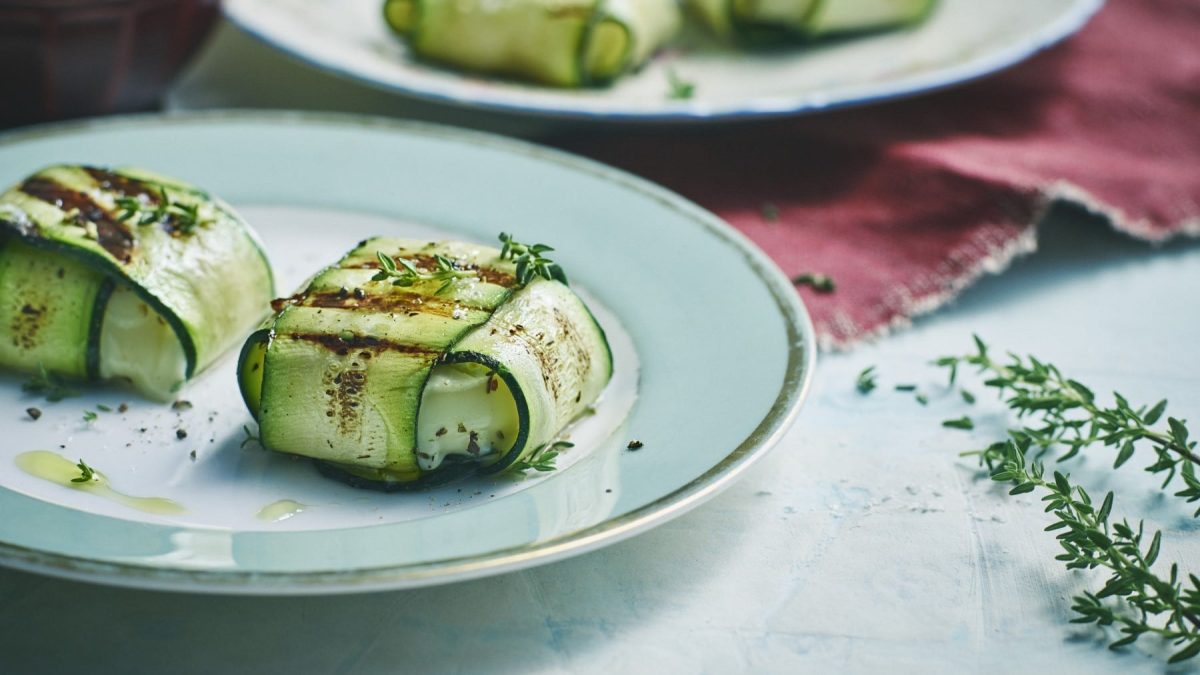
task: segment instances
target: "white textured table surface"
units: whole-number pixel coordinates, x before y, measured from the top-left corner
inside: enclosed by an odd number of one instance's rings
[[[1049,522],[1031,496],[1008,497],[955,455],[999,437],[1007,417],[988,396],[970,408],[942,386],[942,374],[924,364],[936,355],[967,351],[974,331],[999,348],[1037,353],[1101,392],[1118,388],[1137,403],[1170,397],[1173,415],[1200,420],[1200,244],[1188,241],[1153,250],[1080,217],[1057,213],[1043,228],[1042,250],[967,292],[958,303],[897,336],[847,355],[827,355],[820,364],[813,393],[798,422],[776,450],[733,488],[692,513],[642,536],[578,558],[501,577],[415,591],[327,598],[249,599],[173,595],[98,587],[0,570],[0,672],[240,673],[531,672],[631,673],[848,672],[1007,672],[1037,668],[1045,672],[1196,672],[1197,667],[1169,670],[1154,640],[1120,655],[1108,652],[1097,628],[1069,626],[1069,597],[1100,577],[1063,571],[1053,560],[1056,544],[1040,529]],[[1200,573],[1200,526],[1177,500],[1162,499],[1138,467],[1144,455],[1112,475],[1110,450],[1069,465],[1075,479],[1097,492],[1119,485],[1118,514],[1147,518],[1165,530],[1164,557]],[[868,364],[878,366],[881,387],[865,398],[854,391],[855,374]],[[976,417],[977,431],[943,430],[939,421],[966,413]],[[931,397],[926,408],[892,385],[915,382]]]

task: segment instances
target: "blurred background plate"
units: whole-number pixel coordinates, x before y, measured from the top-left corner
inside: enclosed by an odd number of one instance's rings
[[[314,67],[402,95],[455,106],[530,115],[612,122],[638,122],[724,120],[790,115],[885,100],[943,88],[987,75],[1019,62],[1079,30],[1102,4],[1104,0],[942,0],[927,21],[910,29],[787,49],[750,53],[733,51],[685,34],[680,46],[661,55],[641,71],[603,89],[564,91],[456,73],[413,61],[400,41],[390,34],[381,16],[382,0],[225,0],[224,9],[230,21],[254,37]],[[667,71],[672,68],[697,88],[691,100],[670,100]]]

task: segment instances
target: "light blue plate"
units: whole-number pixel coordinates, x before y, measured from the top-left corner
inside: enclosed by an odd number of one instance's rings
[[[554,245],[574,284],[590,298],[613,337],[620,385],[600,403],[598,415],[575,430],[578,443],[559,472],[527,480],[481,480],[422,494],[379,494],[355,490],[319,477],[308,462],[241,445],[248,417],[239,402],[229,358],[184,391],[193,409],[179,412],[138,400],[127,392],[96,389],[54,405],[24,395],[18,376],[0,376],[0,416],[5,416],[6,441],[0,456],[0,562],[22,569],[111,584],[187,591],[248,594],[332,593],[415,586],[488,575],[547,562],[614,542],[676,517],[720,491],[772,446],[796,414],[811,377],[815,346],[810,321],[789,283],[764,255],[716,217],[660,188],[595,163],[527,144],[444,128],[345,116],[224,113],[133,117],[12,133],[0,139],[0,183],[10,184],[43,165],[66,162],[145,166],[202,185],[235,204],[261,233],[287,291],[367,234],[439,235],[490,241],[502,230]],[[85,459],[125,493],[174,498],[188,509],[179,516],[155,516],[27,475],[13,465],[18,453],[37,449]],[[308,506],[287,521],[255,518],[259,507],[286,497]],[[125,401],[130,409],[84,423],[81,410]],[[39,422],[23,419],[25,407],[36,404],[45,410]],[[624,448],[635,437],[646,445],[635,453]]]
[[[559,90],[453,72],[414,60],[400,41],[389,32],[382,18],[382,0],[225,0],[223,6],[228,20],[255,38],[311,66],[390,92],[470,109],[603,122],[663,122],[735,120],[792,115],[876,102],[932,91],[980,78],[1020,62],[1078,31],[1102,5],[1104,0],[940,0],[927,20],[911,28],[779,50],[745,52],[717,45],[691,29],[673,47],[638,71],[610,87],[584,90]],[[696,87],[688,101],[669,98],[668,72],[673,71]]]

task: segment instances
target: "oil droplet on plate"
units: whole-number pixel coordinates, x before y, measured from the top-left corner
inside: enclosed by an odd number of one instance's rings
[[[272,522],[279,522],[290,518],[306,510],[308,506],[299,502],[288,499],[284,499],[272,503],[265,506],[258,512],[257,517],[261,520]]]
[[[84,482],[73,482],[82,476],[81,470],[76,463],[56,453],[43,450],[37,450],[20,454],[14,460],[17,467],[29,475],[76,490],[93,494],[143,512],[160,515],[176,515],[187,511],[182,505],[170,499],[159,497],[138,497],[124,494],[112,488],[108,479],[102,472],[95,471],[91,480]]]

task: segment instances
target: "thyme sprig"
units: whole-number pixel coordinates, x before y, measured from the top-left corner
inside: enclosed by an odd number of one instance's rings
[[[860,372],[856,378],[855,387],[860,394],[868,394],[877,387],[877,375],[875,371],[875,366],[869,366]]]
[[[950,384],[954,385],[960,365],[974,366],[988,378],[983,384],[997,391],[1017,417],[1031,422],[1011,432],[1014,439],[1026,442],[1044,452],[1056,447],[1067,448],[1057,461],[1062,462],[1097,444],[1118,448],[1113,465],[1117,469],[1133,456],[1137,447],[1148,445],[1154,454],[1154,462],[1144,468],[1149,473],[1166,475],[1161,486],[1165,489],[1177,476],[1185,487],[1174,494],[1189,503],[1200,501],[1200,483],[1196,470],[1200,460],[1185,421],[1167,416],[1165,428],[1154,428],[1166,411],[1167,403],[1165,399],[1152,406],[1133,407],[1121,394],[1114,392],[1114,405],[1106,406],[1099,403],[1091,389],[1076,380],[1065,377],[1058,368],[1031,356],[1024,358],[1010,353],[1008,363],[1001,363],[992,357],[986,344],[976,335],[974,355],[940,357],[934,363],[949,370]],[[1193,516],[1200,517],[1200,508]]]
[[[668,98],[674,100],[687,100],[693,98],[696,90],[696,84],[680,76],[678,72],[673,68],[668,68],[666,73],[668,84]]]
[[[261,447],[265,447],[262,442],[261,435],[253,433],[248,425],[243,425],[242,429],[244,433],[244,437],[239,446],[240,448],[245,449],[247,445],[253,443],[258,445]]]
[[[84,459],[80,459],[76,465],[80,472],[80,476],[71,479],[71,483],[87,483],[98,480],[95,470],[85,463]]]
[[[836,291],[836,284],[832,277],[824,274],[816,273],[804,273],[796,276],[791,279],[793,285],[800,286],[807,286],[811,288],[816,292],[822,294],[829,294]]]
[[[126,195],[115,199],[114,202],[118,208],[117,219],[123,221],[134,221],[141,226],[170,221],[176,231],[190,234],[199,226],[206,223],[201,217],[198,204],[188,204],[171,199],[165,187],[158,185],[158,198],[156,202],[150,203],[140,198]]]
[[[44,396],[48,402],[58,402],[68,397],[75,396],[76,392],[66,386],[61,379],[47,370],[43,364],[39,362],[37,372],[32,375],[29,380],[22,385],[23,390],[30,393]]]
[[[1115,495],[1109,491],[1098,507],[1084,488],[1072,484],[1066,474],[1054,471],[1050,480],[1045,479],[1045,466],[1039,461],[1026,461],[1027,453],[1035,441],[1027,436],[1020,436],[992,446],[978,453],[981,463],[988,466],[993,481],[1013,483],[1010,494],[1017,495],[1041,490],[1048,511],[1057,519],[1044,530],[1055,532],[1063,552],[1055,557],[1070,569],[1108,569],[1110,575],[1099,593],[1086,592],[1073,598],[1072,610],[1078,615],[1071,623],[1093,623],[1103,626],[1117,625],[1122,637],[1109,645],[1115,650],[1133,643],[1146,634],[1158,635],[1178,648],[1170,658],[1169,663],[1180,662],[1200,655],[1200,578],[1193,574],[1186,575],[1189,587],[1182,581],[1178,565],[1172,564],[1165,578],[1151,570],[1161,551],[1162,531],[1155,531],[1146,545],[1144,522],[1139,521],[1135,529],[1127,520],[1110,521]]]
[[[557,280],[564,284],[568,283],[565,273],[559,264],[544,256],[544,253],[554,251],[553,247],[543,244],[526,244],[516,241],[511,234],[501,232],[498,238],[502,244],[500,260],[513,260],[516,265],[516,279],[519,284],[525,285],[531,282],[535,277],[539,276],[547,280]]]
[[[378,250],[376,254],[381,268],[371,279],[375,281],[385,281],[390,279],[393,285],[399,287],[410,287],[422,281],[442,281],[435,294],[440,294],[452,287],[457,280],[466,278],[477,277],[477,272],[460,269],[449,259],[439,254],[434,255],[436,269],[430,272],[422,272],[413,262],[401,257],[394,258]]]
[[[559,440],[540,446],[531,453],[528,459],[515,462],[509,470],[515,473],[524,474],[531,470],[539,472],[550,472],[557,469],[556,462],[560,454],[559,450],[574,447],[573,443],[566,441]]]

